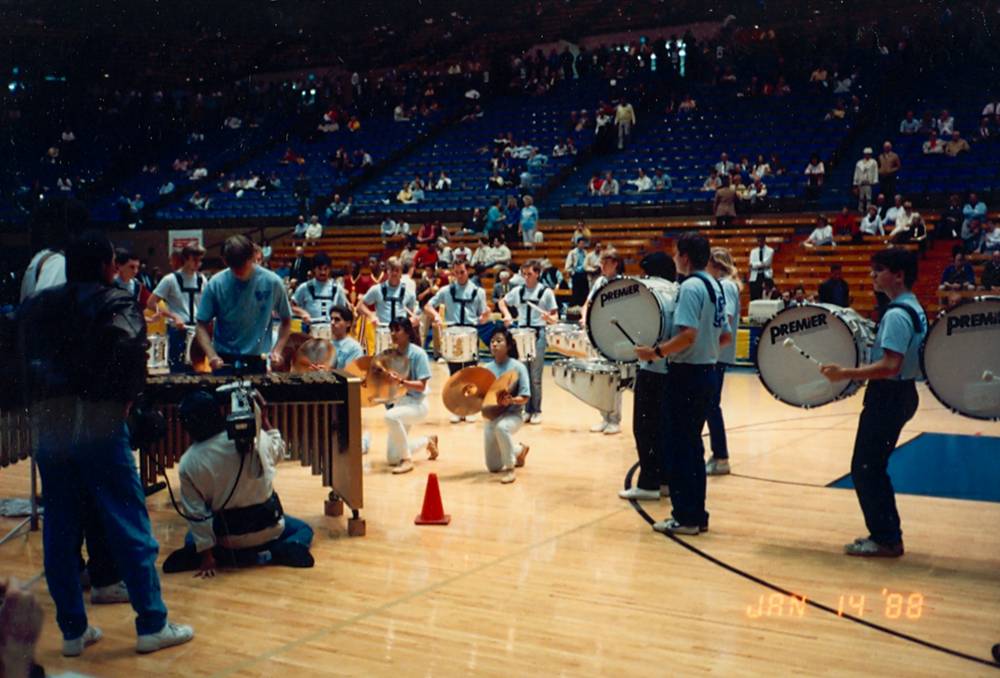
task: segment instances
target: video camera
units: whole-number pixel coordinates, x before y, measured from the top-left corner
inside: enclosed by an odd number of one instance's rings
[[[244,380],[238,380],[234,382],[217,387],[216,392],[222,395],[229,394],[230,400],[230,410],[226,420],[226,428],[229,439],[234,441],[238,451],[244,454],[253,449],[253,445],[260,429],[260,411],[258,407],[256,391],[251,382]]]

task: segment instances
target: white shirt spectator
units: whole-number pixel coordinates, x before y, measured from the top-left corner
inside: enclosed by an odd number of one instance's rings
[[[755,247],[750,251],[749,262],[750,266],[749,279],[750,283],[756,281],[759,275],[769,278],[773,278],[773,265],[774,249],[765,244],[763,247]]]
[[[853,179],[853,186],[870,186],[878,183],[878,165],[876,160],[870,156],[861,159],[856,164]]]
[[[464,258],[467,262],[472,260],[473,254],[470,248],[466,246],[462,245],[453,249],[452,251],[455,261],[460,260]]]
[[[380,229],[380,233],[383,239],[393,237],[398,234],[398,224],[392,219],[388,217],[382,222]]]
[[[835,244],[832,224],[828,224],[824,226],[819,226],[815,228],[805,242],[814,246],[832,246]]]
[[[864,216],[861,221],[859,227],[860,232],[867,235],[885,236],[882,218],[876,209],[874,216],[870,212]]]
[[[996,115],[1000,115],[1000,101],[994,101],[986,104],[982,110],[981,117],[987,117]]]
[[[652,190],[652,180],[648,175],[644,174],[634,179],[629,180],[628,183],[633,184],[637,192],[642,192]]]

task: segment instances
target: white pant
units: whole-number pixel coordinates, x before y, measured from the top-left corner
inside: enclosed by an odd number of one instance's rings
[[[513,435],[524,424],[520,412],[505,414],[493,421],[485,420],[484,439],[485,462],[489,472],[497,472],[503,469],[514,469],[516,457],[523,447],[513,441]]]
[[[620,425],[622,414],[622,390],[617,390],[615,396],[614,409],[610,411],[601,411],[602,419],[605,424],[614,425]]]
[[[412,440],[408,440],[408,431],[410,426],[426,418],[428,414],[428,406],[425,398],[419,399],[408,396],[404,396],[395,406],[387,410],[384,418],[388,427],[387,448],[387,460],[390,465],[397,465],[402,461],[410,459],[412,451],[426,445],[428,441],[427,437],[422,437]]]

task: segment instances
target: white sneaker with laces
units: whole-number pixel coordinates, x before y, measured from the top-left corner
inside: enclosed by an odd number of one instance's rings
[[[139,635],[137,641],[136,652],[143,654],[154,652],[169,647],[185,643],[193,639],[194,633],[192,626],[175,624],[168,621],[158,633]]]
[[[696,525],[688,526],[682,525],[674,519],[670,518],[662,521],[657,521],[653,526],[653,530],[665,534],[678,534],[695,536],[707,530],[707,526],[704,530],[700,527]]]
[[[449,422],[452,424],[456,424],[462,421],[462,417],[458,415],[451,415],[449,418]]]
[[[706,464],[706,475],[725,475],[731,473],[730,465],[728,459],[720,459],[713,457]]]
[[[601,433],[605,431],[607,426],[607,422],[602,421],[590,427],[590,432],[595,433]]]
[[[540,412],[537,412],[532,414],[528,422],[533,425],[537,425],[542,423],[542,416]]]
[[[613,435],[621,433],[621,428],[619,424],[608,424],[603,432],[606,435]]]
[[[464,417],[464,421],[468,423],[474,423],[479,420],[477,419],[479,418],[477,414],[475,414]]]
[[[68,640],[64,639],[62,649],[62,655],[66,657],[76,657],[81,655],[85,647],[93,644],[99,641],[103,635],[101,631],[98,627],[88,626],[84,633],[77,638]]]
[[[659,500],[660,494],[658,490],[648,490],[637,487],[632,487],[626,490],[624,489],[618,492],[619,497],[626,500],[653,501]]]
[[[95,605],[104,604],[128,603],[130,599],[126,585],[121,581],[104,587],[93,587],[91,591],[91,603]]]

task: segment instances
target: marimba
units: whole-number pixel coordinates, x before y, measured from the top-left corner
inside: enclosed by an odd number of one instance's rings
[[[322,478],[323,486],[332,488],[323,510],[327,515],[341,516],[345,502],[352,511],[352,517],[348,519],[348,532],[352,537],[365,535],[365,523],[358,513],[363,506],[363,481],[360,379],[340,371],[295,374],[283,373],[244,376],[261,394],[267,404],[267,415],[272,425],[281,432],[290,454]],[[183,430],[177,412],[179,403],[187,394],[200,389],[214,391],[217,387],[234,381],[236,377],[174,374],[148,377],[144,394],[149,403],[161,411],[167,421],[166,436],[148,449],[140,450],[140,476],[145,484],[155,482],[157,474],[177,463],[190,442]]]

